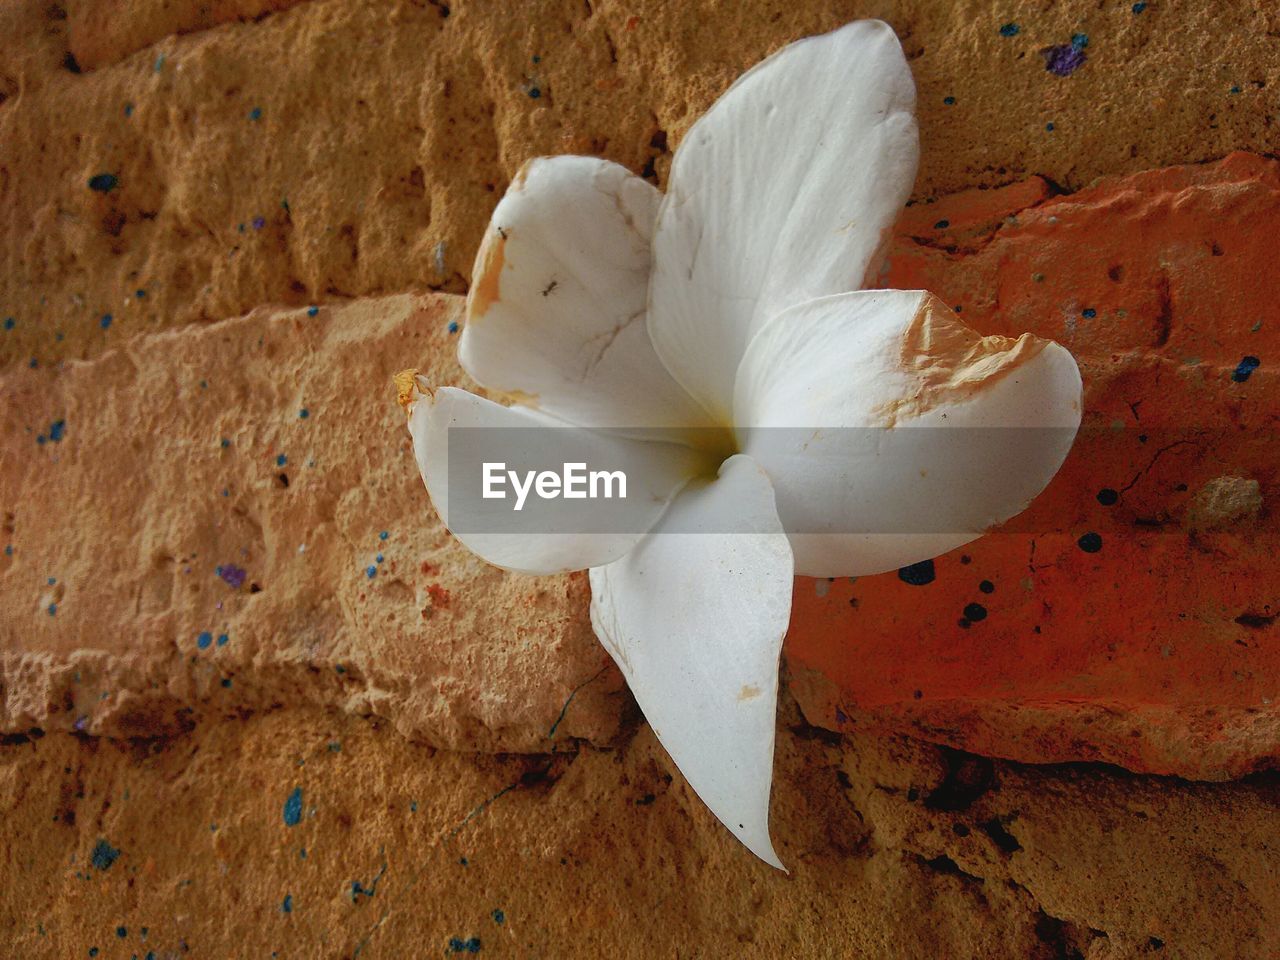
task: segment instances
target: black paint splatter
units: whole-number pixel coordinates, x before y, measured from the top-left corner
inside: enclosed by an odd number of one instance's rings
[[[1097,532],[1088,532],[1081,536],[1077,542],[1078,547],[1085,552],[1090,553],[1096,553],[1100,551],[1102,547],[1102,538]]]
[[[923,586],[935,581],[936,575],[934,562],[931,558],[899,569],[898,574],[900,580],[910,585],[917,586]]]
[[[100,173],[89,178],[88,185],[91,190],[102,193],[107,193],[114,189],[118,184],[118,178],[113,173]]]

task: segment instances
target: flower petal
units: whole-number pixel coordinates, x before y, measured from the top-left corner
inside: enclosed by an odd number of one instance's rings
[[[569,425],[523,407],[505,407],[454,387],[431,388],[420,382],[422,393],[411,402],[409,427],[421,476],[444,523],[463,544],[491,564],[524,573],[549,574],[606,564],[626,554],[659,519],[671,498],[701,467],[701,456],[678,444],[638,441]],[[603,507],[592,501],[542,500],[532,490],[518,512],[513,509],[514,496],[507,487],[507,500],[483,500],[481,462],[489,460],[491,451],[505,465],[551,462],[557,467],[574,462],[624,470],[627,485],[626,498],[609,500]],[[450,511],[450,486],[464,476],[469,488],[460,496],[456,489]],[[450,470],[451,451],[456,462],[453,474]]]
[[[535,158],[526,163],[495,210],[477,258],[459,350],[460,363],[479,384],[565,420],[585,426],[634,427],[697,426],[704,415],[657,358],[647,333],[646,312],[652,228],[661,194],[618,164],[588,157]]]
[[[768,478],[748,457],[736,456],[724,462],[717,480],[692,484],[678,496],[658,526],[627,557],[591,571],[593,628],[622,671],[654,732],[695,791],[719,819],[758,857],[781,869],[768,829],[780,649],[789,619],[793,577],[791,551],[778,519]]]
[[[782,313],[753,340],[739,370],[735,406],[741,447],[766,469],[775,487],[779,512],[795,550],[797,573],[814,576],[855,576],[899,568],[959,547],[1024,509],[1058,471],[1070,448],[1081,419],[1081,379],[1073,356],[1058,344],[1032,337],[979,337],[935,296],[919,291],[859,291],[810,301]]]
[[[714,416],[728,418],[737,366],[753,334],[782,309],[812,298],[856,289],[878,270],[881,246],[910,193],[918,157],[914,84],[893,29],[879,21],[859,21],[826,35],[801,40],[781,50],[742,76],[685,135],[673,160],[669,189],[660,211],[655,234],[649,329],[660,357],[675,376]]]

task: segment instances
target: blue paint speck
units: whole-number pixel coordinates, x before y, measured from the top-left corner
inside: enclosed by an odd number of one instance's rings
[[[113,317],[110,313],[102,315],[100,319],[100,327],[105,330],[109,328],[113,321]]]
[[[947,229],[950,225],[949,220],[944,219],[937,221],[934,225],[934,229]]]
[[[114,189],[118,184],[118,179],[116,175],[109,173],[101,173],[91,177],[88,181],[88,185],[91,190],[102,193],[107,193]]]
[[[127,937],[128,933],[127,928],[123,926],[118,926],[116,929],[116,934],[118,938],[123,939]]]
[[[57,581],[56,577],[48,577],[47,580],[47,585],[51,586],[56,585]]]
[[[116,861],[122,852],[113,847],[104,839],[99,839],[96,844],[91,854],[91,864],[100,871],[107,871]]]
[[[318,313],[318,306],[312,305],[306,310],[308,317],[315,317]]]
[[[7,331],[13,329],[16,321],[13,317],[7,317],[3,323],[4,329]]]
[[[380,531],[379,539],[384,541],[388,539],[389,535],[389,531]]]
[[[147,290],[140,288],[135,291],[135,296],[139,299],[144,299],[147,295]]]
[[[949,105],[947,106],[955,105],[957,101],[954,96],[946,96],[943,100],[944,105]]]
[[[455,321],[451,321],[448,325],[447,329],[450,334],[456,334],[459,329],[459,324]]]
[[[1230,88],[1229,93],[1233,94],[1237,94],[1241,93],[1241,88],[1237,85],[1235,85]]]
[[[1006,37],[1011,37],[1015,36],[1020,32],[1020,28],[1018,24],[1011,22],[1003,25],[999,28],[1000,35]]]
[[[309,419],[309,411],[306,407],[299,410],[299,419]]]
[[[479,953],[481,949],[481,940],[477,937],[473,937],[466,940],[454,937],[449,939],[449,950],[454,953]]]
[[[1254,356],[1244,356],[1233,372],[1231,379],[1235,382],[1242,383],[1248,380],[1252,374],[1260,365],[1260,359]]]
[[[1048,122],[1045,127],[1046,131],[1052,132],[1055,128],[1055,124],[1052,122]]]
[[[375,556],[376,563],[380,564],[383,562],[384,558],[383,554],[379,553]]]
[[[207,631],[204,631],[199,634],[196,641],[196,644],[199,649],[206,649],[213,643],[213,637],[211,633]]]
[[[1096,317],[1096,309],[1092,308],[1086,308],[1082,310],[1082,316],[1087,319],[1091,319]]]
[[[227,438],[222,438],[220,442],[221,447],[225,449],[231,445],[231,441]]]
[[[1087,34],[1081,33],[1075,33],[1071,39],[1071,46],[1077,50],[1082,50],[1088,46],[1089,40]]]
[[[131,103],[126,103],[123,108],[124,116],[129,117],[132,115],[135,106]]]
[[[358,880],[351,881],[351,892],[350,894],[352,903],[359,903],[358,897],[362,895],[368,898],[375,896],[377,887],[385,873],[388,865],[384,862],[377,873],[370,882],[368,886],[366,886]]]
[[[279,454],[276,459],[276,465],[282,467],[287,464],[287,456],[284,454]]]
[[[216,645],[220,647],[226,645],[229,641],[229,634],[223,633],[218,635],[216,642]]]
[[[1136,2],[1131,6],[1132,13],[1136,15],[1142,13],[1147,7],[1147,2]]]
[[[88,951],[88,955],[90,958],[97,957],[99,953],[99,948],[95,946],[96,947],[91,947]]]
[[[530,98],[537,99],[541,97],[541,92],[538,87],[534,87],[529,90],[529,94]]]
[[[302,815],[302,787],[295,787],[288,796],[283,806],[283,819],[286,826],[295,826],[300,822]]]
[[[248,114],[248,118],[252,121],[256,121],[260,119],[262,115],[262,111],[260,107],[253,107]]]
[[[162,70],[166,59],[164,54],[160,54],[154,62],[154,71],[159,74]]]
[[[500,925],[505,922],[505,915],[503,910],[499,909],[493,910],[491,915],[494,922]]]
[[[65,428],[65,420],[60,419],[52,423],[49,430],[49,439],[53,442],[59,442],[63,439]]]
[[[221,681],[221,686],[224,688],[230,688],[232,685],[232,678],[223,678]]]
[[[284,898],[281,905],[281,912],[285,914],[291,914],[293,907],[292,898],[291,894],[287,894]]]
[[[376,566],[371,565],[366,568],[365,572],[368,579],[372,579],[376,576],[377,570]]]
[[[56,615],[58,607],[56,603],[50,603],[47,609],[48,615],[52,617]]]

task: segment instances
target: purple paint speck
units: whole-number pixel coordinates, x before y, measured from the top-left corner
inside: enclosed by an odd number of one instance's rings
[[[1041,50],[1046,62],[1046,70],[1058,76],[1066,77],[1070,75],[1086,62],[1087,57],[1084,51],[1070,44],[1064,44]]]
[[[239,589],[243,584],[247,575],[245,570],[234,565],[219,566],[216,571],[218,576],[233,589]]]
[[[252,225],[255,230],[261,230],[266,224],[265,218],[261,216],[257,216],[252,220]]]

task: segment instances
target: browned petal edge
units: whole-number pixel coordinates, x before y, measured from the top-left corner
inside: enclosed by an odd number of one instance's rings
[[[500,299],[500,277],[505,264],[505,248],[509,232],[497,226],[493,232],[486,234],[477,258],[474,282],[467,298],[466,311],[466,322],[475,322],[485,314],[491,305]]]
[[[411,414],[411,406],[415,399],[415,392],[417,388],[417,368],[407,368],[400,371],[393,376],[393,381],[397,389],[397,402],[404,410],[407,416]]]
[[[1036,358],[1050,342],[1027,333],[1015,339],[996,335],[982,336],[958,319],[953,310],[938,296],[925,291],[915,314],[903,333],[900,354],[901,368],[917,381],[912,393],[892,403],[886,412],[891,426],[900,419],[918,418],[939,405],[965,402],[992,388],[1004,378]]]

